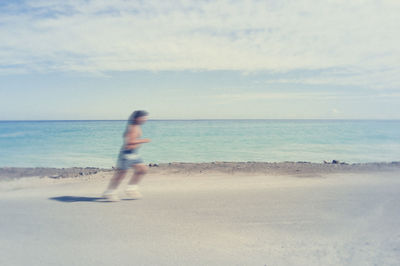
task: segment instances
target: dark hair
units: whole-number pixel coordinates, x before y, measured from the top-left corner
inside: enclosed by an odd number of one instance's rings
[[[123,134],[123,137],[125,137],[128,131],[129,126],[131,125],[135,125],[137,124],[136,119],[143,116],[147,116],[148,114],[149,113],[143,110],[135,110],[130,116],[128,120],[126,128]]]
[[[136,119],[140,117],[147,116],[148,114],[149,113],[143,110],[137,110],[135,111],[131,114],[131,115],[128,120],[128,125],[135,125],[136,123]]]

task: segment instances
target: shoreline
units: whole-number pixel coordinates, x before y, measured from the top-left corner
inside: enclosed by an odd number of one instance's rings
[[[400,161],[386,162],[353,163],[351,164],[337,161],[333,162],[316,163],[299,161],[297,162],[206,162],[200,163],[180,162],[162,163],[158,164],[152,163],[149,164],[149,173],[164,174],[184,174],[188,175],[193,174],[221,173],[230,174],[251,174],[278,175],[287,175],[289,174],[302,175],[334,173],[359,173],[389,171],[400,171]],[[93,175],[98,173],[113,172],[115,168],[79,167],[60,168],[44,167],[0,167],[0,180],[21,178],[26,177],[46,177],[55,179]]]

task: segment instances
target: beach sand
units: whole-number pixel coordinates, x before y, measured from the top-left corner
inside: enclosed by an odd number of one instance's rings
[[[176,164],[152,167],[140,186],[145,198],[138,200],[122,200],[118,202],[104,202],[100,197],[113,172],[100,170],[90,174],[83,173],[74,178],[31,177],[27,178],[5,178],[5,169],[0,184],[0,265],[337,265],[398,265],[400,258],[400,166],[366,168],[331,170],[341,166],[321,166],[311,172],[306,163],[290,163],[281,171],[282,164],[277,168],[263,166],[260,171],[247,171],[245,164],[209,163],[206,168],[187,164]],[[121,187],[121,197],[125,183]]]

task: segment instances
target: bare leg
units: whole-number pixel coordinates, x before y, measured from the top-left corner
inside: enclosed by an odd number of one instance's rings
[[[142,198],[142,194],[138,191],[138,184],[144,175],[147,171],[147,166],[143,164],[138,164],[133,166],[135,170],[134,174],[129,182],[128,186],[125,192],[131,199],[138,199]]]
[[[140,181],[146,172],[147,172],[148,168],[146,165],[142,164],[138,164],[134,166],[135,171],[133,176],[132,177],[129,182],[129,185],[137,185]]]
[[[113,190],[117,188],[127,172],[127,170],[117,170],[114,175],[110,181],[108,188],[108,190]]]

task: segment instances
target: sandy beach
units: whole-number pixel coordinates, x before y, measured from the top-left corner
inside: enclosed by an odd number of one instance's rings
[[[62,0],[6,1],[0,2],[0,266],[387,266],[400,266],[400,0],[336,1],[297,0],[293,1],[194,1]]]
[[[47,174],[20,169],[27,177],[23,178],[15,168],[2,169],[0,177],[0,265],[397,265],[400,260],[400,167],[398,163],[358,165],[291,163],[268,164],[238,163],[180,164],[176,163],[152,167],[140,186],[145,198],[138,200],[125,200],[121,185],[121,202],[106,202],[99,198],[112,174],[110,170],[90,169],[86,172],[78,169],[69,176],[59,169],[57,173],[47,170]]]

